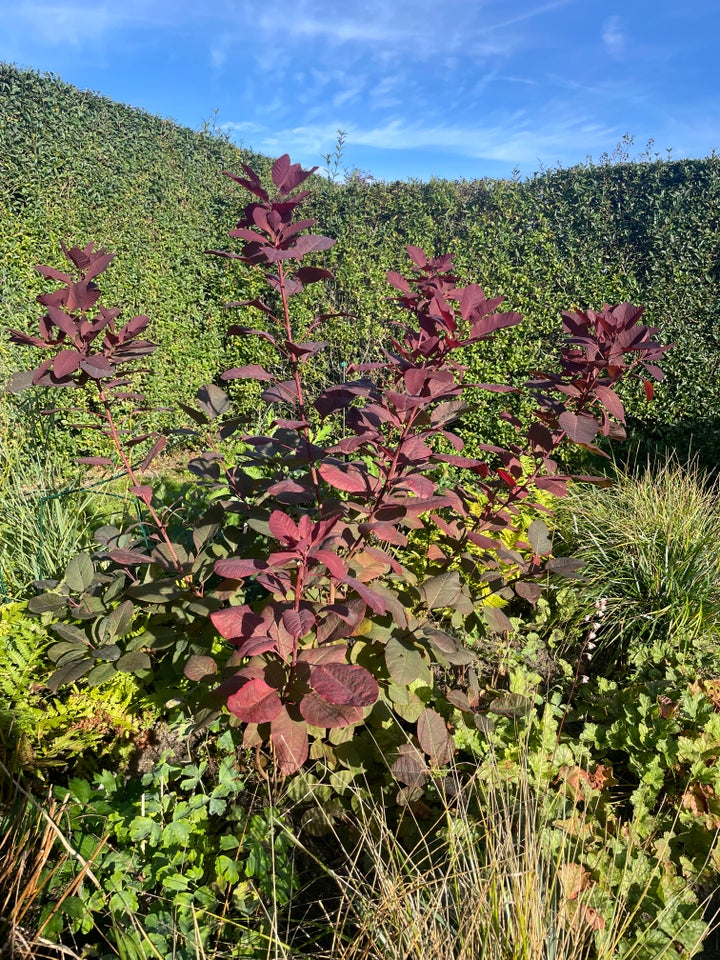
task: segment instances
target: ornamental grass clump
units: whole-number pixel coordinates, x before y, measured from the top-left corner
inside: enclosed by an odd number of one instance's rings
[[[580,617],[604,597],[607,603],[598,636],[598,663],[603,667],[646,656],[650,648],[658,646],[682,655],[711,645],[720,625],[720,514],[717,485],[709,485],[696,465],[683,465],[673,461],[649,466],[636,476],[619,473],[611,488],[571,491],[559,509],[561,526],[569,540],[574,542],[578,557],[584,561],[584,580],[579,587],[582,599],[577,612]]]
[[[458,763],[445,770],[423,803],[408,805],[398,824],[397,811],[353,789],[353,824],[334,833],[335,844],[348,850],[344,864],[331,870],[318,857],[315,861],[336,886],[337,900],[328,895],[325,922],[328,937],[314,956],[329,960],[592,960],[677,960],[697,955],[709,930],[701,905],[686,883],[655,855],[652,842],[639,840],[632,824],[599,815],[590,795],[602,768],[593,777],[578,767],[566,768],[550,790],[547,781],[534,779],[528,743],[521,743],[519,763],[510,765],[492,752],[474,771],[462,770]],[[586,784],[585,801],[578,805],[572,791]]]

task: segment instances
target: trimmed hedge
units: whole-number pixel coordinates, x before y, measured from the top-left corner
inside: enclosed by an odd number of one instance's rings
[[[324,334],[331,342],[324,376],[340,380],[344,364],[376,354],[395,316],[384,277],[388,269],[404,268],[403,247],[412,242],[434,253],[452,252],[461,275],[506,298],[506,307],[525,313],[525,324],[501,337],[474,371],[478,379],[520,382],[554,345],[561,309],[629,300],[646,305],[648,321],[661,327],[663,337],[678,344],[666,361],[667,378],[650,408],[639,399],[628,401],[635,438],[645,446],[691,448],[713,466],[720,453],[720,391],[714,371],[719,359],[717,314],[720,273],[720,158],[715,155],[703,160],[620,162],[545,171],[526,181],[442,181],[394,183],[352,181],[339,185],[317,177],[313,206],[322,232],[339,240],[322,262],[331,262],[338,280],[322,289],[316,284],[303,307],[309,319],[315,310],[343,312]],[[220,172],[259,158],[208,132],[196,132],[65,84],[57,78],[0,64],[0,272],[5,323],[23,328],[36,316],[33,298],[47,286],[33,269],[35,263],[61,264],[59,241],[97,242],[118,254],[104,287],[106,302],[152,316],[152,336],[162,344],[145,388],[153,405],[173,407],[228,366],[257,361],[257,344],[225,340],[225,328],[239,318],[224,303],[254,297],[253,281],[241,265],[206,256],[205,249],[228,247],[227,233],[244,201],[239,189]],[[498,437],[496,406],[480,398],[464,424],[468,437]],[[4,342],[0,348],[0,376],[27,364]],[[248,415],[256,415],[254,386],[239,386]]]

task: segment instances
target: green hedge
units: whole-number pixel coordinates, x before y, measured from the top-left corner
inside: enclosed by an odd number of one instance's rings
[[[322,375],[334,381],[342,377],[342,363],[373,356],[391,328],[393,312],[384,278],[387,269],[406,269],[403,247],[412,242],[436,253],[452,252],[462,277],[480,283],[489,295],[504,294],[507,308],[524,312],[526,324],[503,335],[475,364],[478,379],[518,382],[555,349],[561,309],[630,300],[645,304],[649,318],[675,346],[666,363],[668,377],[650,408],[638,399],[629,401],[635,436],[647,445],[691,447],[713,465],[720,454],[720,389],[715,372],[718,357],[716,323],[719,279],[720,157],[701,160],[605,163],[543,172],[526,181],[330,182],[317,178],[313,210],[323,232],[339,240],[326,259],[338,278],[332,285],[311,287],[302,308],[309,319],[317,309],[348,314],[332,321],[326,336],[332,343]],[[157,406],[172,406],[229,366],[258,359],[256,342],[225,341],[224,330],[238,315],[224,307],[227,300],[252,298],[254,282],[241,266],[204,255],[207,248],[228,246],[226,235],[245,201],[240,189],[220,173],[247,161],[265,168],[267,161],[207,132],[198,133],[67,85],[58,79],[0,64],[0,270],[4,321],[27,328],[38,316],[34,297],[48,285],[32,270],[35,263],[61,264],[59,241],[98,242],[119,255],[108,273],[105,302],[151,315],[153,336],[161,345],[146,384],[149,399]],[[496,404],[481,394],[465,425],[468,437],[497,436]],[[28,362],[5,343],[0,348],[0,375]],[[251,385],[236,385],[249,412],[256,410],[257,390]]]

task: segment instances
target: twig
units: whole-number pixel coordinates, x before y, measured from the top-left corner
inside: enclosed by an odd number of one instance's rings
[[[33,946],[38,945],[49,947],[56,953],[69,958],[69,960],[82,960],[82,958],[74,951],[71,948],[58,944],[52,942],[43,937],[36,937],[31,945]]]

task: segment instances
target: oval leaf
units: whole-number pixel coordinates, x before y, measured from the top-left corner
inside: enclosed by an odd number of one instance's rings
[[[62,686],[75,681],[83,676],[91,670],[95,661],[89,658],[84,660],[75,660],[62,666],[52,674],[47,683],[48,688],[51,692],[55,692]]]
[[[146,653],[138,651],[134,651],[125,654],[117,661],[116,666],[119,671],[131,673],[137,673],[151,668],[151,659]]]
[[[278,716],[283,708],[277,689],[269,686],[262,678],[254,678],[245,683],[238,691],[228,698],[227,703],[229,711],[244,722],[257,723],[271,722]]]
[[[94,651],[93,654],[96,660],[111,662],[117,661],[120,657],[121,651],[118,645],[114,644],[103,644]]]
[[[406,687],[426,672],[427,664],[422,652],[416,648],[403,643],[395,637],[391,637],[387,642],[385,650],[385,660],[389,674],[394,683],[401,687]]]
[[[454,753],[454,743],[444,720],[433,708],[426,708],[419,717],[417,731],[418,740],[422,749],[430,758],[434,764],[441,765],[448,763]]]
[[[520,718],[526,716],[532,711],[533,707],[532,701],[528,697],[515,693],[506,693],[494,699],[488,708],[488,712],[498,715],[515,718]]]
[[[567,410],[559,415],[558,421],[560,426],[572,441],[580,444],[591,444],[601,427],[594,417],[587,414],[573,414]]]
[[[58,614],[64,612],[67,606],[67,598],[61,596],[53,593],[47,593],[31,598],[28,602],[27,607],[29,611],[36,614],[49,613]]]
[[[217,670],[217,665],[215,659],[209,656],[195,655],[191,655],[188,660],[184,668],[184,675],[192,681],[198,681],[207,676],[213,675]]]
[[[530,544],[535,555],[541,556],[550,552],[552,546],[547,525],[540,519],[536,519],[530,525],[527,532],[527,540]]]
[[[87,645],[87,638],[84,632],[78,628],[72,625],[63,623],[53,623],[50,628],[56,634],[72,644],[76,644]]]
[[[336,729],[354,725],[363,719],[363,710],[360,706],[333,704],[325,700],[313,690],[301,700],[299,706],[300,712],[306,722],[313,726],[328,729]]]
[[[327,663],[313,667],[311,674],[311,684],[315,691],[325,700],[332,704],[362,707],[375,703],[379,694],[378,684],[372,675],[362,666],[343,663]]]
[[[285,707],[271,723],[271,741],[281,775],[286,776],[296,772],[308,758],[309,746],[307,728],[305,724],[292,720]]]
[[[68,587],[75,592],[82,592],[88,589],[92,585],[94,574],[94,570],[92,562],[89,555],[85,553],[81,553],[72,558],[68,564],[65,571],[64,580]]]

